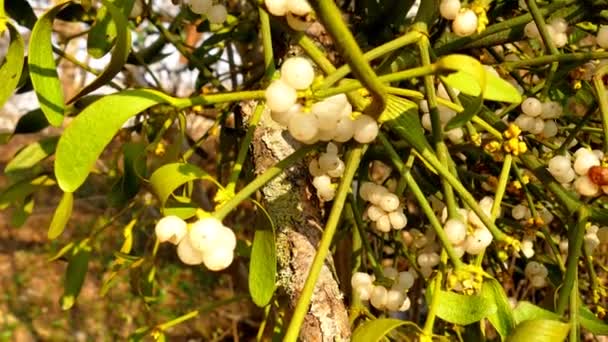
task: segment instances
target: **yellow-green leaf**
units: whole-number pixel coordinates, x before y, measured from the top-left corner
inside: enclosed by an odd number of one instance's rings
[[[82,243],[75,248],[74,248],[68,262],[64,280],[64,292],[60,301],[62,310],[67,310],[73,307],[83,285],[88,268],[89,258],[90,260],[91,248],[86,243]]]
[[[466,295],[440,290],[436,297],[437,305],[436,313],[438,317],[448,322],[461,325],[467,325],[479,321],[484,318],[496,313],[497,310],[496,305],[486,298],[478,295]]]
[[[376,342],[382,339],[393,330],[404,325],[411,324],[413,323],[398,319],[382,318],[384,319],[377,319],[371,320],[359,325],[353,333],[352,338],[352,342]]]
[[[52,240],[58,237],[64,230],[71,215],[73,206],[73,193],[65,192],[62,197],[57,208],[56,209],[51,222],[48,232],[48,238]]]
[[[73,192],[85,181],[91,169],[103,150],[126,121],[131,117],[157,104],[170,101],[164,94],[153,90],[139,89],[137,90],[128,90],[101,98],[84,109],[71,123],[63,133],[57,145],[55,165],[55,175],[61,189],[66,192]]]
[[[1,108],[12,94],[16,87],[20,79],[23,68],[25,47],[23,39],[17,30],[12,24],[8,23],[8,27],[11,39],[6,55],[4,59],[4,63],[0,69],[0,80],[3,80],[0,84],[0,106]]]
[[[63,120],[65,107],[62,86],[57,74],[57,67],[53,53],[51,37],[52,35],[52,26],[55,16],[64,8],[72,2],[68,1],[54,6],[42,15],[35,24],[31,34],[29,46],[28,65],[33,86],[41,108],[50,124],[54,126],[60,126]]]
[[[521,323],[516,326],[514,332],[507,339],[508,342],[519,342],[523,341],[528,342],[558,342],[565,341],[569,331],[570,325],[556,320],[540,319],[535,320],[528,320]]]
[[[102,6],[97,12],[95,22],[88,33],[87,42],[87,50],[90,55],[95,58],[100,58],[110,51],[114,45],[119,34],[120,28],[117,28],[113,15],[106,6]],[[121,11],[124,17],[126,18],[130,12],[134,2],[134,0],[108,0],[110,1],[105,1]]]
[[[6,166],[4,170],[6,174],[14,173],[30,169],[38,163],[54,153],[59,138],[57,135],[52,137],[44,138],[25,147],[16,154]]]
[[[481,295],[483,297],[490,302],[494,303],[497,309],[495,313],[491,313],[487,317],[490,322],[504,340],[511,332],[515,325],[515,320],[507,297],[501,284],[496,279],[488,279],[482,284]]]
[[[130,33],[128,29],[128,22],[125,15],[122,10],[106,0],[102,0],[104,7],[111,15],[113,26],[115,29],[115,44],[111,59],[108,65],[98,77],[82,89],[67,102],[71,103],[97,89],[102,86],[106,85],[110,81],[120,72],[126,61],[130,52],[131,42]]]
[[[269,227],[266,229],[257,229],[254,234],[254,238],[251,253],[249,277],[248,281],[251,296],[254,303],[261,307],[268,305],[276,289],[276,262],[275,239],[273,231]]]

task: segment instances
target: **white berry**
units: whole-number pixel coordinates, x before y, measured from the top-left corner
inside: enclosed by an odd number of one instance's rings
[[[193,13],[200,14],[205,14],[211,9],[212,5],[212,0],[189,0],[188,4]]]
[[[537,98],[533,97],[528,97],[523,101],[521,105],[521,109],[523,113],[529,116],[535,117],[540,115],[542,112],[542,104]]]
[[[207,18],[211,24],[221,24],[225,22],[227,18],[228,13],[226,7],[223,5],[219,4],[211,7],[207,14]]]
[[[360,115],[354,122],[354,138],[357,142],[362,143],[369,143],[375,140],[376,136],[378,135],[379,129],[377,122],[371,117],[366,115]]]
[[[466,237],[466,225],[461,220],[452,218],[447,220],[444,225],[444,229],[447,236],[448,241],[454,245],[458,245],[464,241]]]
[[[608,48],[608,26],[601,26],[598,31],[596,38],[596,43],[602,48]]]
[[[185,236],[179,243],[177,247],[177,254],[179,259],[184,263],[188,265],[198,265],[203,263],[204,256],[203,252],[193,246],[190,240],[189,236]]]
[[[283,16],[287,13],[288,9],[288,1],[290,0],[265,0],[264,2],[267,9],[270,14],[277,16]]]
[[[294,113],[290,118],[288,125],[288,129],[291,135],[297,140],[302,142],[306,142],[310,141],[315,138],[318,132],[318,122],[317,118],[313,115],[309,113]]]
[[[310,61],[303,57],[291,57],[284,62],[281,68],[281,78],[285,83],[294,88],[299,90],[306,89],[312,84],[314,77],[314,69]]]
[[[474,33],[477,29],[477,25],[478,19],[476,14],[472,10],[468,9],[464,11],[459,12],[452,23],[452,31],[458,36],[468,36]]]
[[[268,106],[272,111],[281,112],[286,112],[296,103],[297,99],[297,93],[295,89],[284,82],[280,80],[276,80],[269,85],[265,92],[265,98]]]
[[[187,225],[185,221],[180,218],[176,216],[166,216],[159,220],[155,227],[155,233],[158,240],[161,243],[166,241],[171,243],[177,245],[187,233]]]
[[[288,11],[296,15],[301,16],[307,15],[308,13],[312,11],[312,9],[308,1],[304,0],[288,0],[287,5]]]
[[[460,0],[442,0],[440,4],[440,8],[439,8],[441,16],[447,20],[451,20],[455,19],[459,12],[461,7]]]

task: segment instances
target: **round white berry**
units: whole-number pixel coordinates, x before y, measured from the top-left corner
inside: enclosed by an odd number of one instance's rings
[[[309,22],[302,18],[293,14],[288,12],[285,17],[287,23],[290,28],[296,31],[305,31],[311,26],[312,22]]]
[[[567,31],[568,27],[568,22],[563,18],[559,17],[552,20],[551,19],[550,25],[554,28],[556,32],[560,33],[564,33]]]
[[[571,165],[571,159],[565,156],[555,156],[549,161],[548,166],[548,171],[553,175],[560,175],[565,174],[572,168]]]
[[[206,217],[192,224],[188,236],[193,247],[203,252],[211,249],[218,245],[218,236],[223,233],[224,226],[220,221],[213,217]]]
[[[373,221],[377,221],[381,216],[386,215],[386,212],[376,205],[370,204],[367,209],[366,213],[369,219]]]
[[[203,261],[204,265],[211,271],[219,271],[225,269],[232,263],[234,256],[233,249],[229,249],[222,246],[214,249],[204,254]]]
[[[332,102],[322,101],[314,104],[311,108],[311,112],[317,117],[320,127],[326,130],[331,131],[335,131],[339,120],[341,119],[340,115],[343,105]]]
[[[421,123],[423,127],[424,128],[428,131],[432,131],[432,125],[431,118],[429,113],[424,113],[421,118]]]
[[[322,175],[314,177],[312,183],[315,188],[320,191],[325,190],[332,187],[331,184],[331,179],[329,176],[325,175]]]
[[[390,212],[388,215],[391,225],[393,229],[398,230],[405,228],[407,224],[407,218],[405,214],[402,210],[395,210],[397,211]]]
[[[541,118],[546,119],[552,119],[560,117],[563,113],[563,108],[560,103],[559,103],[555,101],[550,101],[542,103],[542,111]]]
[[[398,311],[403,312],[408,311],[411,305],[411,301],[410,301],[409,297],[406,296],[404,301],[403,302],[401,306],[398,310]]]
[[[187,225],[185,221],[180,218],[176,216],[165,216],[159,220],[155,227],[155,233],[158,240],[160,243],[167,241],[175,245],[177,245],[187,233]]]
[[[281,112],[286,112],[296,103],[297,99],[297,93],[295,89],[284,82],[280,80],[276,80],[271,83],[268,87],[265,92],[265,98],[268,106],[272,111]]]
[[[225,6],[221,4],[218,4],[211,7],[207,14],[207,18],[211,24],[221,24],[225,22],[227,18],[228,15],[227,10]]]
[[[326,172],[330,177],[334,177],[337,178],[342,176],[345,170],[345,165],[343,161],[339,159],[339,162],[336,168],[330,170],[326,170]]]
[[[459,127],[460,128],[455,128],[450,130],[446,132],[445,133],[447,137],[451,142],[456,144],[464,141],[464,133],[463,129]]]
[[[570,168],[563,174],[553,175],[558,182],[564,184],[572,182],[575,179],[576,175],[574,169]]]
[[[533,276],[530,280],[530,283],[532,287],[537,288],[541,288],[546,286],[547,284],[546,277],[537,276]]]
[[[267,9],[270,14],[277,16],[283,16],[287,13],[288,9],[288,1],[290,0],[265,0],[264,2]]]
[[[587,232],[584,236],[584,244],[587,251],[592,255],[596,248],[600,245],[600,241],[596,232]]]
[[[179,259],[184,263],[188,265],[198,265],[203,263],[204,255],[202,251],[198,249],[193,246],[188,235],[180,241],[177,247],[177,254]]]
[[[524,238],[521,243],[521,251],[525,257],[529,259],[533,257],[535,253],[534,248],[534,242],[529,238]]]
[[[608,48],[608,26],[601,26],[598,31],[596,38],[596,43],[602,48]]]
[[[399,206],[400,202],[398,196],[392,193],[388,192],[386,192],[382,197],[379,204],[380,206],[384,211],[389,212],[396,210]]]
[[[312,9],[308,1],[304,0],[288,0],[287,5],[288,11],[296,15],[301,16],[307,15],[308,13],[312,11]]]
[[[537,98],[533,97],[528,97],[523,101],[521,105],[521,109],[523,113],[529,116],[535,117],[540,115],[542,112],[542,104]]]
[[[354,121],[349,117],[342,117],[338,122],[335,129],[334,134],[333,140],[340,142],[345,142],[349,140],[353,137],[355,126]]]
[[[576,157],[574,163],[573,167],[575,171],[578,175],[586,175],[591,167],[600,165],[600,161],[595,154],[590,152],[580,154]]]
[[[531,38],[538,38],[540,35],[538,28],[534,21],[530,21],[525,25],[524,30],[526,37]]]
[[[388,298],[388,293],[387,289],[380,285],[376,286],[374,286],[370,298],[370,303],[376,308],[380,310],[384,309],[386,305]]]
[[[534,120],[534,124],[529,131],[533,134],[538,135],[539,135],[543,132],[545,124],[545,121],[539,117],[535,117]]]
[[[528,279],[534,276],[540,276],[544,277],[548,275],[548,271],[544,265],[538,262],[534,261],[531,261],[526,264],[524,271],[524,273]]]
[[[544,122],[544,127],[542,131],[542,133],[543,137],[547,138],[551,138],[557,135],[558,133],[558,126],[555,121],[551,120],[548,120]]]
[[[493,238],[489,230],[485,228],[479,228],[474,230],[472,234],[468,236],[465,242],[466,244],[466,252],[473,255],[476,255],[480,253],[488,246],[489,246]]]
[[[378,135],[379,129],[377,122],[371,117],[366,115],[360,115],[354,122],[354,138],[357,142],[362,143],[369,143],[375,140],[376,136]]]
[[[317,159],[312,159],[309,164],[308,167],[309,173],[314,177],[325,175],[324,174],[323,170],[320,169]]]
[[[444,229],[447,236],[448,241],[454,245],[458,245],[464,241],[466,237],[466,225],[460,219],[451,218],[446,221],[444,225]]]
[[[405,296],[401,291],[393,290],[389,290],[387,293],[386,309],[390,311],[398,311],[399,309],[402,305],[405,298]]]
[[[512,216],[515,220],[519,220],[526,219],[531,217],[531,213],[528,207],[524,205],[520,204],[518,204],[512,208],[511,214]]]
[[[188,4],[192,12],[200,15],[201,14],[205,14],[211,9],[212,5],[212,0],[188,0]]]
[[[371,182],[362,182],[359,188],[359,194],[361,198],[369,202],[369,198],[373,192],[377,191],[376,189],[377,185]]]
[[[458,14],[460,10],[461,4],[460,5],[460,0],[442,0],[440,4],[440,8],[439,8],[441,16],[446,19],[449,20],[454,20]]]
[[[555,46],[558,48],[564,47],[567,44],[568,40],[568,36],[564,33],[559,32],[552,36],[552,40]]]
[[[414,275],[409,271],[405,271],[403,272],[399,272],[399,273],[393,286],[393,289],[398,290],[404,291],[407,290],[413,286],[415,279]]]
[[[390,220],[387,214],[380,216],[375,222],[375,227],[378,231],[388,233],[391,229],[391,225]]]
[[[371,285],[373,280],[372,278],[369,274],[362,272],[356,272],[352,275],[351,280],[351,286],[354,288],[358,288],[358,287]]]
[[[283,112],[271,111],[271,118],[276,122],[283,126],[287,127],[290,119],[293,114],[296,113],[301,113],[302,111],[302,107],[301,105],[296,103],[291,108],[285,112]]]
[[[585,196],[594,197],[600,194],[600,189],[598,185],[592,182],[590,178],[586,175],[577,178],[574,182],[574,188],[580,195]]]
[[[290,118],[288,125],[288,129],[291,135],[297,140],[303,142],[308,142],[314,139],[318,132],[318,122],[317,118],[313,115],[309,113],[294,113]]]
[[[310,61],[303,57],[292,57],[287,59],[286,59],[281,68],[281,78],[285,83],[294,88],[299,90],[306,89],[311,85],[314,79],[314,69]]]
[[[459,12],[454,19],[452,23],[452,31],[458,36],[468,36],[474,33],[477,29],[478,19],[476,14],[472,10],[468,9],[467,10]]]

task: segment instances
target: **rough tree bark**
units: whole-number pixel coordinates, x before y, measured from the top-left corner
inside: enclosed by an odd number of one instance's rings
[[[279,265],[279,290],[287,296],[290,308],[294,308],[300,295],[316,252],[316,248],[321,237],[324,226],[321,209],[309,181],[308,169],[305,162],[300,162],[267,184],[262,190],[265,207],[268,211],[277,229],[276,235],[277,257]],[[312,297],[311,304],[300,332],[300,339],[307,342],[322,341],[348,341],[351,335],[346,307],[333,272],[333,260],[328,258],[321,272]],[[300,144],[294,140],[270,118],[269,113],[265,112],[254,136],[252,147],[255,172],[260,174],[295,151]],[[247,101],[242,108],[245,115],[252,113],[256,103]]]

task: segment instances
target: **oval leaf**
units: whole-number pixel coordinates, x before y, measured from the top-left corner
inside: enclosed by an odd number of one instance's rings
[[[352,342],[376,342],[381,340],[385,336],[393,330],[403,325],[408,324],[408,322],[403,320],[395,319],[390,319],[387,318],[383,319],[376,319],[368,321],[358,326],[356,330],[353,333],[352,338]]]
[[[20,80],[21,74],[23,68],[25,47],[23,39],[17,30],[12,24],[8,23],[8,27],[11,39],[6,55],[4,59],[4,63],[0,69],[0,79],[3,81],[0,84],[0,106],[1,108],[12,94]]]
[[[481,296],[469,296],[441,290],[437,298],[437,316],[446,321],[455,324],[466,325],[477,322],[486,317],[497,312],[496,304]]]
[[[48,238],[52,240],[58,237],[64,230],[71,215],[73,206],[73,193],[65,192],[57,208],[56,209],[52,219],[48,233]]]
[[[517,305],[513,311],[513,314],[516,324],[529,320],[536,320],[540,319],[549,320],[559,320],[560,316],[555,313],[539,307],[529,302],[525,301],[520,301]]]
[[[585,329],[589,331],[595,335],[608,335],[608,323],[602,320],[597,317],[585,306],[581,306],[579,309],[579,319],[581,324]]]
[[[154,171],[149,180],[151,185],[161,202],[161,207],[164,213],[165,204],[173,192],[178,188],[188,182],[199,179],[205,179],[214,181],[209,174],[194,165],[185,163],[173,163],[164,165]],[[186,203],[185,206],[189,208],[191,206]]]
[[[495,313],[489,314],[487,317],[490,322],[494,327],[503,339],[510,335],[515,325],[515,321],[510,304],[502,286],[496,279],[485,280],[482,285],[481,296],[487,300],[495,304],[497,309]]]
[[[58,142],[54,167],[57,180],[61,189],[66,192],[73,192],[85,181],[91,169],[101,153],[117,132],[128,119],[154,105],[161,103],[168,102],[168,98],[162,93],[151,90],[140,89],[138,90],[130,90],[103,97],[86,108],[78,115],[66,129]]]
[[[33,179],[29,179],[17,182],[9,187],[5,190],[0,193],[0,209],[3,209],[16,202],[22,202],[29,195],[36,191],[40,188],[46,186],[52,186],[56,182],[47,175],[42,175]]]
[[[71,3],[65,2],[54,7],[43,14],[36,23],[32,31],[30,39],[28,61],[28,65],[33,86],[41,108],[50,124],[54,126],[58,126],[62,124],[65,107],[64,102],[64,97],[61,83],[58,77],[57,68],[53,54],[51,37],[52,33],[52,24],[55,17],[61,10]]]
[[[565,341],[570,327],[569,324],[554,320],[538,319],[540,320],[529,320],[523,322],[516,327],[512,335],[507,338],[507,342],[517,342],[521,341],[532,342],[556,342]]]
[[[82,244],[74,249],[68,263],[64,280],[64,292],[60,300],[62,309],[67,310],[73,306],[79,294],[85,279],[86,274],[88,270],[88,265],[91,252],[91,248],[87,244]]]
[[[87,41],[87,52],[93,57],[98,59],[102,57],[112,49],[119,33],[120,28],[116,28],[116,19],[113,18],[113,15],[105,5],[98,10],[95,21],[88,34]],[[124,17],[128,16],[135,0],[112,0],[114,1],[109,1],[113,6],[121,10]]]
[[[251,254],[249,277],[248,281],[251,297],[255,304],[261,307],[268,305],[273,295],[276,288],[276,265],[275,238],[272,229],[259,229],[255,231]]]
[[[85,95],[86,95],[111,81],[121,70],[125,63],[129,54],[131,44],[130,33],[127,29],[128,21],[122,11],[110,2],[103,0],[102,2],[107,10],[111,15],[115,30],[116,37],[114,50],[112,54],[111,59],[108,65],[98,77],[82,89],[68,101],[68,104],[73,102]]]
[[[16,154],[6,166],[4,171],[8,174],[22,171],[30,169],[38,163],[54,153],[59,137],[55,136],[42,139],[25,147]]]

